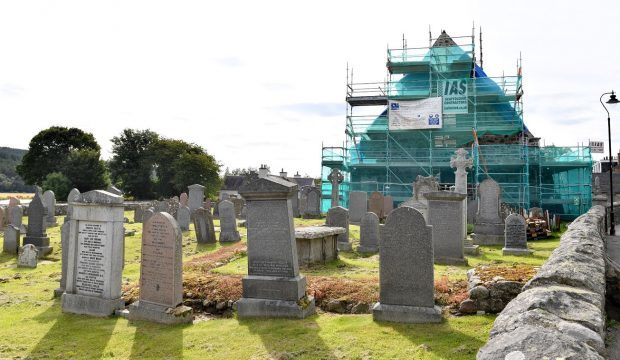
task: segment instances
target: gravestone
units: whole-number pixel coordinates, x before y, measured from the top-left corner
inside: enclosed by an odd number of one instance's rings
[[[423,195],[426,193],[439,191],[439,185],[436,178],[433,176],[423,177],[425,176],[418,175],[413,185],[413,194],[412,198],[407,200],[399,205],[401,207],[408,206],[406,207],[411,207],[417,210],[427,219],[428,203],[426,199]]]
[[[211,211],[213,207],[213,204],[211,200],[207,198],[203,203],[203,208],[209,211]]]
[[[143,223],[144,214],[145,210],[145,206],[143,205],[138,205],[134,210],[134,222],[137,223]]]
[[[438,264],[459,265],[468,265],[464,255],[464,240],[466,237],[466,222],[464,208],[465,194],[454,192],[441,191],[423,194],[428,201],[428,209],[427,220],[428,224],[432,226],[432,238],[434,258],[434,262]]]
[[[204,191],[205,187],[199,184],[194,184],[189,186],[188,185],[189,192],[189,196],[188,205],[190,209],[190,213],[202,206],[204,198]]]
[[[525,220],[520,214],[510,214],[505,221],[505,245],[502,251],[503,255],[528,255],[532,252],[528,249],[527,238],[527,225]]]
[[[433,260],[432,227],[427,225],[425,220],[420,212],[410,207],[400,207],[392,212],[387,218],[385,224],[380,230],[381,238],[379,249],[380,255],[380,293],[379,302],[375,304],[372,311],[374,320],[394,322],[413,323],[426,323],[441,322],[441,309],[434,304],[434,275]]]
[[[476,215],[476,219],[474,225],[474,232],[476,235],[474,239],[475,244],[482,245],[504,245],[504,225],[500,215],[500,196],[501,192],[499,184],[494,180],[489,178],[484,180],[479,186],[479,190],[478,211]]]
[[[47,228],[45,219],[47,214],[47,209],[43,201],[39,192],[37,192],[28,207],[28,226],[26,235],[22,242],[25,244],[32,244],[37,247],[38,255],[42,257],[52,252],[53,249],[50,245],[50,240],[46,232],[46,228]]]
[[[9,201],[8,206],[10,207],[15,206],[19,206],[21,205],[21,201],[18,198],[14,197],[10,196],[12,197],[9,197]]]
[[[228,200],[223,200],[218,205],[220,217],[220,231],[219,242],[233,242],[240,241],[241,237],[237,229],[236,219],[234,206],[232,202]]]
[[[299,199],[299,209],[300,215],[303,219],[305,215],[307,207],[307,194],[309,190],[310,186],[304,186],[300,187],[298,191],[299,191],[298,195]]]
[[[194,227],[196,234],[197,244],[212,244],[216,243],[216,238],[213,221],[213,218],[211,214],[208,210],[203,208],[200,208],[195,210],[192,216]]]
[[[467,169],[470,168],[471,169],[473,165],[473,160],[470,158],[468,158],[468,153],[464,148],[460,148],[455,151],[455,155],[451,157],[450,166],[451,168],[455,168],[455,192],[467,195]]]
[[[392,197],[393,196],[388,195],[384,197],[383,212],[384,218],[388,216],[394,208],[394,201]]]
[[[4,231],[3,252],[10,254],[14,256],[18,253],[18,249],[20,248],[20,231],[18,227],[8,224]]]
[[[248,275],[242,279],[243,293],[242,297],[237,303],[238,317],[281,317],[304,318],[316,312],[314,298],[306,295],[306,278],[299,271],[294,225],[293,223],[291,198],[297,185],[279,177],[267,175],[261,178],[253,172],[239,188],[239,193],[246,199],[247,211]]]
[[[596,195],[600,194],[601,190],[600,180],[599,176],[596,176],[594,180],[594,194]]]
[[[382,194],[378,192],[374,191],[376,192],[371,193],[368,202],[368,211],[371,212],[375,213],[380,219],[383,218],[383,213],[384,199]]]
[[[344,176],[339,169],[333,168],[327,178],[331,185],[331,208],[339,206],[339,185],[344,181]]]
[[[346,232],[338,235],[337,240],[337,247],[339,251],[352,251],[352,245],[349,240],[349,214],[348,210],[340,206],[330,208],[328,211],[326,221],[326,225],[332,227],[339,227],[344,228]]]
[[[244,203],[243,199],[237,198],[230,198],[230,200],[229,201],[233,203],[234,210],[235,216],[236,218],[240,218],[242,210],[245,205],[245,201]]]
[[[302,202],[304,203],[302,217],[306,219],[313,219],[320,218],[321,212],[321,193],[320,189],[314,187],[308,186],[304,186],[302,189]]]
[[[69,245],[68,244],[70,233],[70,221],[73,215],[73,208],[72,203],[79,199],[80,192],[74,187],[69,193],[67,200],[67,214],[61,227],[61,278],[59,287],[54,290],[54,297],[60,297],[65,290],[66,284]]]
[[[8,223],[7,219],[8,217],[7,209],[3,208],[5,207],[0,206],[0,229],[5,227]]]
[[[291,199],[292,201],[292,205],[293,217],[298,218],[296,217],[300,217],[299,198],[299,191],[297,190],[295,190],[293,195]]]
[[[533,207],[529,209],[529,217],[532,218],[540,219],[544,218],[544,212],[542,208],[538,207]]]
[[[123,192],[121,190],[114,186],[109,186],[106,191],[115,195],[122,196],[123,194]]]
[[[361,253],[375,253],[379,251],[379,219],[375,213],[371,212],[367,212],[362,218],[360,228],[360,245],[357,250],[357,251]]]
[[[349,193],[349,200],[350,222],[356,224],[361,223],[362,217],[366,214],[367,210],[367,193],[360,191],[353,191]]]
[[[180,206],[188,206],[188,194],[184,192],[180,194],[179,198]]]
[[[100,316],[108,316],[112,314],[118,309],[124,308],[124,301],[121,297],[122,274],[124,259],[124,216],[123,197],[102,190],[94,190],[82,194],[72,203],[73,213],[70,222],[70,233],[68,243],[68,258],[66,287],[61,299],[62,312]]]
[[[182,232],[183,231],[189,231],[191,214],[190,215],[190,210],[188,206],[182,206],[178,209],[177,214],[177,218],[178,224]]]
[[[19,228],[21,234],[25,234],[26,233],[26,229],[22,222],[23,220],[23,210],[22,206],[14,206],[8,208],[8,224],[10,224]]]
[[[182,258],[182,237],[181,230],[171,214],[163,212],[157,212],[143,226],[140,271],[140,291],[139,300],[129,306],[128,320],[144,320],[167,324],[188,323],[192,321],[192,315],[191,308],[182,306],[183,297]]]
[[[47,212],[46,223],[47,227],[52,227],[57,225],[57,222],[55,216],[56,200],[54,192],[50,190],[48,190],[43,193],[43,201],[47,208]]]
[[[166,201],[165,200],[161,201],[155,200],[153,204],[154,212],[154,213],[161,212],[165,212],[169,213],[169,203]]]
[[[17,264],[17,267],[36,268],[39,254],[38,256],[39,250],[32,244],[26,244],[19,249]]]
[[[467,202],[467,223],[470,224],[474,224],[475,222],[475,216],[478,210],[478,200],[476,199],[468,199]]]
[[[218,194],[221,196],[219,198],[220,202],[224,200],[230,200],[231,198],[229,193],[224,193],[226,192]]]
[[[143,224],[147,222],[150,218],[150,217],[154,215],[155,211],[156,210],[152,207],[149,208],[145,210],[144,211],[142,217],[142,222]]]
[[[168,211],[165,212],[169,213],[173,218],[177,218],[177,213],[180,207],[179,197],[174,196],[166,201],[167,203]]]

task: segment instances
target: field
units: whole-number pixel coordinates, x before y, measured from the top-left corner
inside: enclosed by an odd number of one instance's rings
[[[14,197],[21,200],[22,199],[31,199],[34,197],[34,193],[0,193],[0,200],[6,200],[10,198],[8,197]]]
[[[445,310],[442,324],[406,325],[374,322],[370,314],[337,314],[319,309],[318,314],[304,320],[262,319],[240,320],[229,310],[215,316],[200,312],[193,325],[167,326],[142,322],[130,323],[122,318],[96,318],[61,313],[59,300],[53,298],[53,290],[57,287],[60,276],[59,226],[47,230],[56,250],[35,269],[16,268],[14,257],[3,253],[0,258],[0,358],[89,358],[141,358],[278,359],[390,359],[398,358],[433,359],[474,359],[477,350],[485,343],[495,315],[456,316]],[[194,231],[184,232],[183,237],[185,298],[190,302],[218,302],[237,299],[240,294],[240,279],[246,273],[245,228],[240,228],[243,238],[240,244],[201,246],[196,245]],[[309,289],[323,304],[331,299],[357,302],[375,299],[378,286],[378,255],[363,256],[354,252],[342,252],[339,260],[323,265],[300,269],[308,277]],[[541,265],[558,244],[557,233],[554,239],[529,243],[534,253],[527,257],[501,256],[501,247],[482,247],[482,255],[468,258],[470,266],[435,266],[436,292],[445,291],[446,297],[437,299],[439,303],[449,304],[453,297],[462,292],[467,269],[480,264],[491,264],[509,271],[518,265],[533,267]],[[124,226],[137,230],[136,236],[126,238],[125,270],[123,274],[125,298],[130,301],[138,295],[136,284],[139,274],[141,224],[128,223]],[[355,248],[359,241],[359,226],[352,225],[350,229]],[[296,226],[319,224],[322,220],[296,220]],[[132,221],[133,213],[127,212],[126,216]]]

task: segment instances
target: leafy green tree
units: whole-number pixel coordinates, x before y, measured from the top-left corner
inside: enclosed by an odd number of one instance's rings
[[[48,190],[52,190],[57,198],[62,200],[66,199],[71,188],[71,182],[63,173],[59,172],[54,172],[47,175],[42,187],[44,191]]]
[[[47,129],[43,130],[33,137],[30,142],[28,152],[23,156],[21,164],[16,167],[17,172],[26,183],[33,185],[42,185],[48,174],[55,172],[64,172],[67,167],[67,163],[69,156],[73,151],[86,150],[90,150],[94,151],[99,155],[100,148],[92,134],[83,131],[77,128],[70,128],[54,126]]]
[[[173,187],[177,194],[186,190],[188,185],[197,184],[201,184],[205,186],[205,192],[207,196],[214,196],[221,187],[222,181],[219,175],[220,166],[213,157],[205,152],[198,154],[191,153],[183,154],[174,164],[174,175],[172,181]]]
[[[151,156],[156,175],[155,187],[157,194],[161,197],[168,197],[177,195],[174,179],[177,168],[175,165],[181,158],[184,154],[199,154],[206,153],[202,148],[197,145],[188,143],[182,140],[170,139],[159,139],[153,147],[151,152]]]
[[[100,159],[99,151],[88,149],[72,151],[67,160],[67,166],[64,173],[71,182],[72,186],[77,188],[82,192],[98,189],[104,189],[108,187],[110,183],[106,167],[104,161]]]
[[[112,148],[113,156],[109,163],[112,182],[120,188],[127,194],[132,196],[137,199],[147,199],[153,197],[153,180],[151,177],[153,170],[153,158],[151,155],[153,148],[159,139],[159,135],[149,130],[142,130],[124,129],[120,136],[112,138],[113,147]]]

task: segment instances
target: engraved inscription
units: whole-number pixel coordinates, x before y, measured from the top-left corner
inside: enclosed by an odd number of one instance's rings
[[[173,229],[165,218],[157,216],[152,218],[144,230],[142,245],[141,274],[140,299],[146,301],[172,307],[176,306],[174,295],[174,285],[175,237]]]
[[[80,221],[78,224],[78,252],[77,271],[75,283],[77,294],[96,296],[101,296],[104,290],[106,283],[106,249],[108,242],[108,237],[107,224],[104,222],[92,222]]]

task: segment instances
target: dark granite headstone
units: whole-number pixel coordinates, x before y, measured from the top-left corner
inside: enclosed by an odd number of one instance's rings
[[[432,233],[432,227],[427,225],[421,213],[410,207],[402,207],[393,211],[386,219],[385,226],[381,228],[380,255],[380,300],[373,308],[373,319],[383,321],[414,323],[441,322],[441,309],[434,305],[434,279]]]
[[[349,214],[348,210],[340,206],[330,208],[328,211],[326,221],[326,225],[332,227],[340,227],[345,229],[347,231],[345,233],[338,235],[337,240],[338,251],[352,251],[352,245],[349,240]]]
[[[527,238],[527,225],[525,220],[520,214],[510,214],[505,221],[505,245],[502,251],[504,255],[528,255],[532,253],[528,249]]]
[[[441,191],[425,193],[424,196],[428,202],[428,211],[427,220],[428,224],[432,226],[432,234],[434,257],[434,262],[439,264],[460,265],[466,265],[467,261],[464,257],[464,244],[466,223],[464,208],[464,201],[467,195],[456,192]]]
[[[504,226],[500,211],[500,198],[501,190],[499,184],[494,180],[489,178],[484,180],[479,186],[479,191],[478,210],[474,225],[474,232],[476,235],[474,239],[475,243],[481,245],[497,245],[504,244]]]
[[[363,253],[374,253],[378,252],[379,240],[379,219],[375,213],[371,212],[367,212],[362,218],[360,228],[360,245],[358,248],[358,252]]]
[[[247,202],[248,274],[243,280],[243,296],[237,303],[238,317],[254,317],[258,316],[303,318],[315,312],[314,299],[305,295],[306,283],[305,277],[299,274],[298,259],[292,213],[291,198],[298,185],[275,176],[258,177],[254,172],[240,187],[239,192]]]
[[[196,209],[192,215],[194,225],[194,229],[196,233],[197,243],[202,244],[209,244],[216,243],[216,238],[213,221],[213,218],[211,214],[208,210],[203,208],[198,208],[200,209]]]
[[[14,256],[18,253],[18,249],[20,248],[20,232],[19,228],[13,225],[7,225],[4,231],[4,237],[3,252],[10,254]]]
[[[46,232],[46,228],[47,228],[45,219],[47,214],[47,209],[42,200],[40,193],[37,192],[28,207],[28,224],[27,233],[23,241],[24,244],[32,244],[37,247],[39,256],[42,257],[52,252],[53,249],[50,245],[50,240]]]

